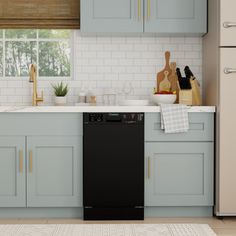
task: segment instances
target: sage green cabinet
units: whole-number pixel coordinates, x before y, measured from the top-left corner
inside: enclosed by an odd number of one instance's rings
[[[190,211],[192,215],[196,214],[192,211],[192,207],[198,208],[202,215],[206,214],[203,212],[210,212],[214,204],[213,196],[214,190],[214,117],[214,113],[196,112],[198,113],[189,113],[189,131],[185,133],[166,134],[161,128],[160,123],[161,118],[159,113],[145,113],[145,207],[155,207],[165,209],[172,209],[173,213],[176,207],[184,207]]]
[[[80,17],[81,23],[81,31],[84,32],[143,32],[143,0],[81,0],[81,19]]]
[[[78,207],[82,206],[82,138],[78,136],[47,136],[43,137],[39,136],[27,137],[27,159],[28,163],[27,188],[27,207]]]
[[[175,142],[188,141],[195,142],[193,141],[209,142],[207,141],[213,142],[214,140],[214,114],[208,113],[202,113],[198,112],[200,113],[189,113],[189,128],[188,132],[184,133],[165,134],[164,130],[161,129],[161,114],[159,113],[146,113],[145,116],[145,141],[150,142],[155,142],[153,141],[162,142]]]
[[[183,142],[179,143],[173,142],[159,142],[155,143],[145,143],[146,162],[145,205],[148,206],[213,206],[213,143],[193,142]]]
[[[141,33],[141,32],[165,34],[194,34],[201,35],[207,32],[207,0],[81,0],[81,31],[86,33],[93,32],[101,33],[110,32],[132,32]]]
[[[147,15],[144,26],[144,32],[156,32],[164,34],[173,34],[177,33],[186,34],[203,34],[207,32],[207,0],[146,0]]]
[[[82,206],[82,113],[73,114],[67,113],[2,113],[0,116],[0,129],[1,133],[0,140],[0,207],[47,207],[51,208],[62,207],[69,208]]]
[[[25,137],[21,136],[1,136],[0,139],[0,207],[26,207],[26,188],[25,184],[26,180],[25,163]]]

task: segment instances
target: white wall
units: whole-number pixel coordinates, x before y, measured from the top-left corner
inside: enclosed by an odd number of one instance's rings
[[[202,82],[202,38],[198,37],[188,38],[190,37],[173,37],[135,36],[108,36],[104,37],[98,36],[81,36],[80,32],[76,32],[74,50],[75,64],[74,62],[75,79],[68,81],[70,89],[68,99],[70,106],[78,101],[78,93],[82,87],[87,89],[91,87],[98,97],[98,102],[102,102],[102,95],[106,89],[111,88],[120,91],[126,81],[132,83],[133,91],[129,98],[148,98],[151,93],[156,83],[156,73],[164,67],[164,52],[167,50],[171,51],[171,61],[176,61],[178,66],[183,70],[185,65],[189,65],[192,70],[198,79]],[[20,79],[10,78],[6,80],[0,80],[0,105],[31,105],[31,95],[32,85],[28,82],[28,78]],[[44,105],[53,105],[53,92],[51,86],[52,80],[48,81],[39,81],[39,91],[44,90]]]

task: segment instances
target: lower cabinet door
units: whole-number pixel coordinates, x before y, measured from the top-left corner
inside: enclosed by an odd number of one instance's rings
[[[203,143],[185,142],[187,143],[180,142],[176,143],[159,142],[155,143],[146,143],[145,147],[146,159],[146,175],[145,198],[145,206],[212,206],[213,204],[213,143],[209,142]]]
[[[27,144],[27,207],[78,207],[82,206],[82,137],[78,136],[35,136],[33,137],[28,137]]]
[[[0,207],[26,207],[26,189],[25,182],[26,178],[25,171],[25,137],[15,136],[2,136],[0,139]]]

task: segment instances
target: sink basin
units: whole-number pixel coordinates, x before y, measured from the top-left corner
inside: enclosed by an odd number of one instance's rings
[[[124,106],[146,106],[150,105],[149,102],[149,100],[123,100],[119,102],[119,105]]]

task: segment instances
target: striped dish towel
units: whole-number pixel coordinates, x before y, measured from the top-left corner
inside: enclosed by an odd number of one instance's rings
[[[188,109],[189,108],[185,105],[177,104],[162,104],[160,105],[161,111],[161,127],[165,132],[166,133],[178,133],[187,132],[189,129]]]

